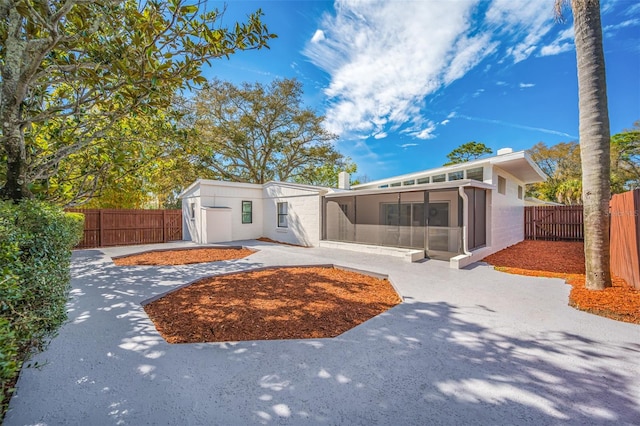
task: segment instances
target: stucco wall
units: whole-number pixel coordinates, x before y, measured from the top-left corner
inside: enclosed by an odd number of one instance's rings
[[[495,252],[514,244],[518,243],[524,239],[524,200],[518,198],[518,186],[520,185],[523,189],[523,198],[524,198],[524,184],[512,175],[503,170],[498,167],[493,167],[492,178],[492,183],[496,186],[496,190],[490,191],[488,199],[490,228],[488,231],[488,238],[487,245],[491,247],[491,252]],[[500,194],[497,189],[498,185],[498,175],[506,179],[506,194]]]
[[[213,242],[208,240],[205,229],[209,228],[206,223],[205,212],[204,208],[208,207],[227,208],[231,209],[229,217],[225,216],[226,227],[230,221],[230,233],[216,233],[217,236],[225,235],[228,241],[260,238],[263,234],[263,208],[262,189],[260,185],[232,183],[220,183],[204,181],[182,196],[183,212],[183,239],[200,243]],[[253,212],[251,224],[242,224],[242,201],[252,201]],[[191,205],[194,204],[193,215]],[[217,224],[210,224],[215,228]]]
[[[308,246],[317,246],[320,239],[320,197],[317,192],[283,186],[267,184],[263,190],[263,235],[274,240],[289,243]],[[278,228],[277,217],[277,206],[278,202],[288,202],[288,228]]]

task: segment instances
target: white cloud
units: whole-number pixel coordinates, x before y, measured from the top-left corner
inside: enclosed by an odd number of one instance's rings
[[[541,48],[540,52],[540,56],[550,56],[573,50],[574,46],[573,44],[574,34],[574,30],[572,26],[560,32],[556,38],[552,43]]]
[[[448,119],[446,119],[442,121],[441,120],[440,125],[444,125],[443,126],[448,124],[451,121]]]
[[[408,126],[407,133],[417,138],[431,138],[432,125],[420,117],[424,98],[461,77],[491,52],[495,45],[486,34],[469,37],[465,34],[472,30],[471,14],[476,3],[472,1],[441,3],[442,7],[434,8],[432,3],[420,1],[410,2],[381,1],[355,2],[339,0],[335,2],[335,15],[325,15],[320,25],[326,38],[319,43],[308,43],[304,53],[312,62],[330,75],[331,81],[325,92],[329,100],[325,122],[328,129],[338,134],[353,133],[364,133],[372,136],[394,126]]]
[[[640,25],[640,19],[638,18],[634,18],[636,19],[632,19],[626,20],[617,24],[608,25],[603,28],[603,33],[605,33],[605,35],[609,35],[613,32],[618,30],[624,28],[631,26],[636,26]]]
[[[406,143],[398,146],[404,149],[408,148],[409,147],[419,146],[418,145],[417,143]]]
[[[389,135],[385,132],[379,132],[381,133],[376,133],[374,136],[375,139],[382,139],[387,137]]]
[[[311,39],[311,42],[314,43],[318,43],[324,40],[325,40],[325,35],[323,31],[319,29],[318,28],[314,34]]]
[[[533,83],[520,83],[519,86],[521,88],[530,88],[535,86],[535,84]]]
[[[629,8],[625,11],[625,15],[630,16],[637,16],[640,11],[640,3],[636,3],[634,4],[630,2],[629,4],[630,4]]]
[[[429,1],[367,0],[334,0],[334,12],[325,14],[318,23],[318,29],[302,52],[311,62],[329,75],[329,84],[323,89],[328,101],[325,116],[325,125],[328,130],[347,138],[384,137],[390,131],[399,131],[418,139],[434,138],[435,124],[423,111],[426,100],[445,87],[462,78],[488,57],[498,55],[508,62],[515,63],[525,60],[538,50],[542,39],[554,25],[552,1],[494,0],[489,4],[482,0],[448,1],[438,3],[437,8]]]
[[[515,63],[525,60],[536,50],[543,37],[551,30],[554,22],[553,1],[494,0],[487,10],[486,17],[488,23],[498,28],[503,37],[509,37],[513,45],[506,49],[507,56],[512,58]]]
[[[428,122],[425,127],[421,127],[417,126],[417,125],[409,129],[402,131],[402,133],[405,133],[417,139],[425,140],[434,138],[436,136],[432,133],[435,131],[436,127],[434,123]]]
[[[485,123],[497,124],[509,127],[540,132],[550,134],[558,135],[567,137],[577,139],[577,136],[569,134],[565,132],[545,128],[523,125],[518,124],[496,119],[489,119],[483,118],[464,115],[460,115],[459,117],[467,120]]]

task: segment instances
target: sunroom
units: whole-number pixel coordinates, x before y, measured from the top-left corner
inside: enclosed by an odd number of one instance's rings
[[[487,245],[488,206],[492,185],[471,179],[389,188],[366,189],[328,194],[324,196],[322,207],[323,211],[322,236],[325,241],[403,248],[421,250],[430,258],[446,260]]]

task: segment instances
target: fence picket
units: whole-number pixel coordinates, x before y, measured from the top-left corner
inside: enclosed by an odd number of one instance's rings
[[[84,214],[85,218],[84,236],[82,241],[75,248],[106,247],[110,246],[160,243],[182,239],[182,210],[145,210],[123,209],[66,209],[70,212],[78,212]]]
[[[571,240],[582,241],[584,237],[584,232],[582,210],[582,206],[526,206],[524,218],[525,239],[540,240]]]

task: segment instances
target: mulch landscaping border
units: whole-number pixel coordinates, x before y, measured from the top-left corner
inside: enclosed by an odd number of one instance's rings
[[[199,246],[195,247],[180,247],[176,248],[156,249],[152,249],[139,252],[131,253],[123,255],[113,256],[109,256],[113,259],[118,259],[140,255],[157,252],[180,251],[198,250],[205,249],[231,249],[238,250],[245,249],[250,250],[255,252],[260,250],[243,246]],[[152,265],[138,265],[141,266],[154,266]],[[164,266],[162,265],[155,265],[158,266]],[[202,263],[207,263],[205,262],[199,262]]]
[[[405,302],[405,298],[400,292],[395,284],[388,275],[359,269],[332,264],[309,264],[305,265],[285,265],[260,267],[236,271],[214,274],[198,278],[187,283],[178,286],[165,292],[144,300],[139,303],[143,307],[164,297],[181,289],[202,281],[214,278],[245,273],[259,272],[267,270],[280,269],[309,268],[332,268],[357,273],[379,279],[387,280],[403,302]]]

